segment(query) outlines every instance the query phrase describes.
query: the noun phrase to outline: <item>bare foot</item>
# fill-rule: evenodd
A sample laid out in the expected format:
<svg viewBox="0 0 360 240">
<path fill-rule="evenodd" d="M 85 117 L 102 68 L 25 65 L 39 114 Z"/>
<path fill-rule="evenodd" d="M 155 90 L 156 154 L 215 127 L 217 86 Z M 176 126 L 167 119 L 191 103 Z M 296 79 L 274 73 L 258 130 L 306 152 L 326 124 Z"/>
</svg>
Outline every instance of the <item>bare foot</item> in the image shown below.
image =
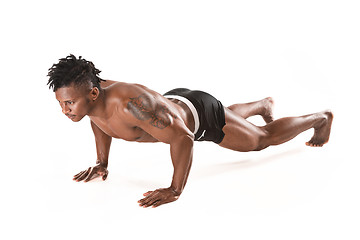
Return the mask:
<svg viewBox="0 0 360 240">
<path fill-rule="evenodd" d="M 325 121 L 319 126 L 314 128 L 314 136 L 312 137 L 310 141 L 306 142 L 307 147 L 308 146 L 315 147 L 321 147 L 329 141 L 329 139 L 331 128 L 333 117 L 333 115 L 331 111 L 326 111 L 322 113 L 325 115 Z"/>
<path fill-rule="evenodd" d="M 269 123 L 273 121 L 273 108 L 274 102 L 272 98 L 270 97 L 269 97 L 262 100 L 263 108 L 264 109 L 262 114 L 261 115 L 266 123 Z"/>
</svg>

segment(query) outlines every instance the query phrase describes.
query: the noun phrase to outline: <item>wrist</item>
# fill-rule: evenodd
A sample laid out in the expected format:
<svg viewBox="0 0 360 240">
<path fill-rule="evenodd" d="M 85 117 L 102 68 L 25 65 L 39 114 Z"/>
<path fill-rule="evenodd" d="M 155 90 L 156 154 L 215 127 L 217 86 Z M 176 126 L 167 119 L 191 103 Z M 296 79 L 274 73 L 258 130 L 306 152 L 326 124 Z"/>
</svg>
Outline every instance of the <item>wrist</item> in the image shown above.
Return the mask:
<svg viewBox="0 0 360 240">
<path fill-rule="evenodd" d="M 175 196 L 179 197 L 181 195 L 182 191 L 179 189 L 174 188 L 176 187 L 170 186 L 169 189 L 170 190 L 174 193 Z"/>
<path fill-rule="evenodd" d="M 109 167 L 108 166 L 108 162 L 107 161 L 103 161 L 98 159 L 96 162 L 96 164 L 97 164 L 102 167 L 105 168 Z"/>
</svg>

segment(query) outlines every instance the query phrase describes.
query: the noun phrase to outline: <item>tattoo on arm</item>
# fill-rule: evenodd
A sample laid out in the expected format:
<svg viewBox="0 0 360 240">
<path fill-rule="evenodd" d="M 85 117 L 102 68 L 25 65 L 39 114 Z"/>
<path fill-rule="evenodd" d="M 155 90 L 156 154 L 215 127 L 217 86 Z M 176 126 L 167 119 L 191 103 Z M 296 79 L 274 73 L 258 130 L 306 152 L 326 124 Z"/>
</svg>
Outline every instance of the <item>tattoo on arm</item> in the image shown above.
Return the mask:
<svg viewBox="0 0 360 240">
<path fill-rule="evenodd" d="M 158 104 L 152 105 L 149 98 L 144 94 L 134 98 L 131 98 L 127 106 L 128 110 L 139 120 L 146 120 L 150 119 L 150 123 L 151 125 L 160 129 L 163 129 L 170 125 L 171 121 L 169 115 L 176 119 L 176 115 L 171 112 L 165 105 Z"/>
</svg>

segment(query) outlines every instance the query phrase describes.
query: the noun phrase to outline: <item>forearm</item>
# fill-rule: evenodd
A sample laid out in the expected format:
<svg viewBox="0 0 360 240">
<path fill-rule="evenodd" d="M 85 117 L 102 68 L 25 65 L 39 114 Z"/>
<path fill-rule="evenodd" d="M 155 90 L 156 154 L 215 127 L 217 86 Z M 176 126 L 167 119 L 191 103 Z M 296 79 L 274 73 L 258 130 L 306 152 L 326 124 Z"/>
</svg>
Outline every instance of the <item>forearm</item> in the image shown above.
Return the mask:
<svg viewBox="0 0 360 240">
<path fill-rule="evenodd" d="M 171 186 L 172 190 L 174 190 L 176 194 L 180 195 L 184 188 L 190 171 L 193 155 L 193 138 L 190 136 L 184 135 L 186 136 L 181 137 L 172 143 L 170 147 L 172 161 L 174 168 L 174 172 L 172 181 Z"/>
<path fill-rule="evenodd" d="M 104 167 L 107 168 L 108 164 L 108 160 L 109 154 L 112 138 L 104 133 L 101 129 L 99 129 L 91 120 L 91 125 L 95 138 L 97 155 L 97 159 L 96 163 L 99 164 Z"/>
<path fill-rule="evenodd" d="M 111 143 L 112 139 L 111 137 L 107 137 L 109 138 L 104 138 L 100 140 L 98 139 L 96 139 L 97 161 L 95 162 L 98 164 L 99 164 L 104 167 L 107 168 L 108 164 L 108 160 L 110 148 Z"/>
</svg>

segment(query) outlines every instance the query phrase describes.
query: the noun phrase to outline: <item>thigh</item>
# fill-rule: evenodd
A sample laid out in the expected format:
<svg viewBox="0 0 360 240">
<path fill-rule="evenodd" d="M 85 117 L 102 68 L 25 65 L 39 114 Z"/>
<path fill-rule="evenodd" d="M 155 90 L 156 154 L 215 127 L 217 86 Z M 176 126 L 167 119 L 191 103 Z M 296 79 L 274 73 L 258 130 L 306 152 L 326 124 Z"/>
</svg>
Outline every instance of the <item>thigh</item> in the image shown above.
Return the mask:
<svg viewBox="0 0 360 240">
<path fill-rule="evenodd" d="M 246 120 L 242 117 L 231 110 L 227 108 L 224 108 L 225 112 L 225 118 L 226 124 L 223 129 L 225 136 L 223 140 L 219 145 L 222 147 L 238 151 L 244 151 L 242 152 L 251 151 L 257 149 L 259 145 L 261 139 L 266 135 L 265 131 L 261 128 L 254 125 Z"/>
</svg>

